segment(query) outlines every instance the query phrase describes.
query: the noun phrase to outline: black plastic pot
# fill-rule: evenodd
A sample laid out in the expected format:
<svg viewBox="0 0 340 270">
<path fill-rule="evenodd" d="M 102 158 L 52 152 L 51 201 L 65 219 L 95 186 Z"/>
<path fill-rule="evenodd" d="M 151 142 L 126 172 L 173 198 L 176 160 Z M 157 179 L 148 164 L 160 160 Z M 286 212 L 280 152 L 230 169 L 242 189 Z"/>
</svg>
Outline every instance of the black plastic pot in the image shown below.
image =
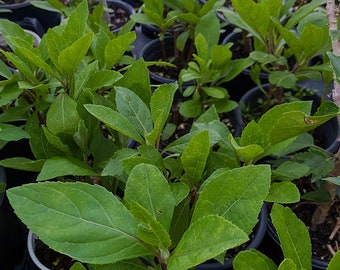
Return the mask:
<svg viewBox="0 0 340 270">
<path fill-rule="evenodd" d="M 27 238 L 28 229 L 20 220 L 16 215 L 8 200 L 8 199 L 5 193 L 3 200 L 3 202 L 0 207 L 0 261 L 0 268 L 6 270 L 28 270 L 27 266 L 28 261 L 26 240 Z M 33 158 L 28 142 L 28 140 L 23 140 L 8 143 L 5 147 L 0 150 L 0 159 L 3 159 L 11 157 L 20 157 Z M 32 172 L 20 171 L 13 169 L 5 168 L 5 170 L 7 181 L 7 189 L 13 187 L 34 182 L 36 178 L 36 173 Z"/>
<path fill-rule="evenodd" d="M 268 217 L 267 208 L 265 204 L 262 207 L 261 211 L 259 216 L 258 223 L 254 229 L 254 235 L 253 239 L 250 240 L 249 245 L 245 248 L 246 250 L 251 249 L 255 249 L 259 247 L 262 242 L 267 230 L 267 225 Z M 207 262 L 200 265 L 195 268 L 197 270 L 219 270 L 232 269 L 232 267 L 233 259 L 226 259 L 223 265 L 218 262 L 214 261 Z"/>
<path fill-rule="evenodd" d="M 130 15 L 135 13 L 135 10 L 133 6 L 126 2 L 118 0 L 107 0 L 107 4 L 108 8 L 110 8 L 114 10 L 118 8 L 118 9 L 122 9 L 126 12 L 126 16 L 129 16 L 130 18 Z M 123 26 L 122 26 L 115 28 L 111 28 L 112 33 L 116 33 L 120 31 Z M 109 14 L 111 21 L 115 19 L 116 17 L 115 13 L 111 13 L 113 14 Z"/>
<path fill-rule="evenodd" d="M 232 100 L 239 101 L 242 96 L 250 89 L 256 87 L 255 82 L 251 79 L 250 74 L 250 69 L 246 68 L 237 76 L 231 81 L 223 84 L 223 87 L 225 87 L 230 95 Z M 242 37 L 242 33 L 238 32 L 234 32 L 227 35 L 222 42 L 222 44 L 226 44 L 230 42 L 234 44 L 231 48 L 234 56 L 241 57 L 236 55 L 239 53 L 240 54 L 239 50 L 242 46 L 241 43 Z M 261 72 L 259 76 L 262 85 L 268 83 L 268 74 Z M 246 58 L 249 55 L 245 55 Z"/>
<path fill-rule="evenodd" d="M 6 4 L 0 5 L 0 9 L 8 9 L 12 12 L 0 12 L 0 18 L 4 18 L 12 21 L 19 22 L 25 22 L 26 18 L 36 18 L 43 29 L 44 33 L 50 28 L 60 24 L 61 20 L 61 15 L 60 13 L 38 8 L 30 4 L 30 1 L 26 1 L 21 3 L 15 4 Z"/>
<path fill-rule="evenodd" d="M 321 147 L 331 153 L 335 153 L 339 148 L 340 144 L 337 140 L 339 133 L 339 127 L 336 116 L 332 119 L 315 129 L 315 134 L 317 134 L 317 137 L 320 142 L 320 147 Z M 257 101 L 262 98 L 264 98 L 264 94 L 259 87 L 254 87 L 245 93 L 240 100 L 240 104 L 244 105 L 245 107 L 252 108 L 258 106 Z M 313 114 L 320 105 L 321 103 L 320 91 L 314 95 L 303 98 L 303 100 L 313 100 L 312 110 Z M 300 83 L 297 85 L 303 89 L 307 87 L 305 86 L 312 87 L 313 84 L 309 81 L 304 83 Z M 264 90 L 268 90 L 270 85 L 271 84 L 264 84 L 262 86 Z M 319 83 L 314 86 L 318 87 Z"/>
</svg>

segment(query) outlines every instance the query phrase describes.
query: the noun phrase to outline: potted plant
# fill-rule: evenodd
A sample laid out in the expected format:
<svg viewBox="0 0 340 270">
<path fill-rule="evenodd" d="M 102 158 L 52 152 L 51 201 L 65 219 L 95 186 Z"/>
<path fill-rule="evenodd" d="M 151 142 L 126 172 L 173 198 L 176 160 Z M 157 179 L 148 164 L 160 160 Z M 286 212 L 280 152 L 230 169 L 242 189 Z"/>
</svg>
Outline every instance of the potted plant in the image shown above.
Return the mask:
<svg viewBox="0 0 340 270">
<path fill-rule="evenodd" d="M 264 94 L 265 107 L 271 107 L 273 102 L 277 104 L 281 103 L 284 97 L 285 89 L 296 89 L 296 83 L 307 79 L 316 80 L 321 80 L 323 75 L 326 82 L 326 90 L 329 76 L 329 70 L 328 65 L 322 62 L 322 58 L 318 58 L 316 62 L 314 60 L 327 52 L 330 48 L 331 44 L 327 29 L 327 18 L 325 12 L 320 6 L 326 1 L 313 1 L 292 12 L 290 8 L 294 1 L 284 2 L 280 1 L 257 3 L 251 0 L 244 1 L 232 0 L 234 10 L 224 9 L 222 11 L 229 20 L 243 31 L 243 36 L 246 38 L 243 43 L 254 62 L 250 70 L 250 76 L 259 87 Z M 270 84 L 270 88 L 266 90 L 261 89 L 260 72 L 266 74 Z"/>
<path fill-rule="evenodd" d="M 268 257 L 256 250 L 243 251 L 238 254 L 234 261 L 233 265 L 235 270 L 246 269 L 251 266 L 254 269 L 283 269 L 281 268 L 296 269 L 299 267 L 303 269 L 312 269 L 311 259 L 312 255 L 311 248 L 311 240 L 307 229 L 304 223 L 296 217 L 290 208 L 277 204 L 273 206 L 271 214 L 272 219 L 280 238 L 282 251 L 283 251 L 284 257 L 283 261 L 278 266 Z M 340 262 L 340 252 L 337 252 L 330 262 L 328 266 L 324 268 L 328 270 L 337 269 Z M 300 239 L 297 242 L 296 239 Z"/>
</svg>

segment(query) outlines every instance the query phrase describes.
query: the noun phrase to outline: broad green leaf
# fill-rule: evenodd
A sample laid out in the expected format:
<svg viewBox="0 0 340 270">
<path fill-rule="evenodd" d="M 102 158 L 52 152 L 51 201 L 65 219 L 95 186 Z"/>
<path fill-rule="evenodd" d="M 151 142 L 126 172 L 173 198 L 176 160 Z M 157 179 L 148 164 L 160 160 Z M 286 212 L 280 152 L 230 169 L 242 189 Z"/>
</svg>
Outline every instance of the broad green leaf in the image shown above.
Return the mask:
<svg viewBox="0 0 340 270">
<path fill-rule="evenodd" d="M 174 96 L 178 86 L 177 82 L 172 84 L 164 84 L 160 86 L 153 92 L 150 103 L 150 109 L 152 118 L 154 125 L 152 132 L 146 135 L 145 137 L 151 144 L 155 143 L 157 139 L 159 139 L 161 135 L 165 125 L 168 120 L 173 103 Z"/>
<path fill-rule="evenodd" d="M 293 260 L 285 258 L 280 264 L 278 270 L 298 270 L 296 265 Z"/>
<path fill-rule="evenodd" d="M 0 160 L 0 165 L 4 167 L 15 169 L 19 170 L 28 171 L 40 172 L 45 160 L 32 160 L 22 157 L 12 157 L 14 158 L 9 158 Z"/>
<path fill-rule="evenodd" d="M 120 87 L 116 87 L 116 103 L 117 109 L 120 114 L 128 119 L 129 121 L 141 135 L 148 134 L 152 130 L 153 126 L 150 110 L 147 106 L 135 93 L 130 90 L 126 88 Z"/>
<path fill-rule="evenodd" d="M 123 260 L 116 263 L 103 265 L 91 265 L 90 269 L 93 270 L 110 270 L 114 269 L 125 270 L 145 270 L 145 264 L 139 259 L 141 258 L 133 258 L 135 259 Z"/>
<path fill-rule="evenodd" d="M 181 158 L 181 162 L 185 173 L 183 177 L 182 181 L 186 182 L 190 187 L 192 187 L 201 182 L 204 170 L 210 150 L 210 140 L 208 131 L 202 131 L 194 136 L 189 142 L 185 148 L 182 154 Z"/>
<path fill-rule="evenodd" d="M 83 60 L 90 46 L 94 36 L 95 35 L 91 32 L 85 36 L 79 39 L 72 44 L 61 51 L 58 57 L 58 65 L 65 74 L 67 77 L 71 77 L 75 73 L 78 68 L 78 67 Z"/>
<path fill-rule="evenodd" d="M 256 144 L 260 146 L 263 146 L 265 139 L 266 134 L 262 132 L 262 131 L 259 125 L 253 120 L 252 121 L 248 123 L 244 129 L 243 129 L 240 141 L 240 146 L 244 146 L 242 147 L 252 144 Z"/>
<path fill-rule="evenodd" d="M 282 181 L 284 182 L 275 182 L 271 183 L 270 189 L 268 194 L 265 200 L 266 202 L 287 203 L 295 203 L 300 201 L 300 194 L 299 190 L 296 185 L 292 183 L 287 181 Z"/>
<path fill-rule="evenodd" d="M 142 144 L 144 143 L 144 140 L 136 129 L 129 121 L 126 117 L 123 116 L 119 113 L 107 107 L 99 105 L 87 104 L 88 105 L 84 105 L 88 112 L 90 113 L 109 127 L 136 141 Z"/>
<path fill-rule="evenodd" d="M 226 98 L 228 94 L 226 89 L 222 87 L 203 87 L 202 89 L 205 93 L 214 98 L 221 99 Z"/>
<path fill-rule="evenodd" d="M 271 218 L 277 232 L 281 245 L 282 250 L 285 258 L 290 259 L 296 264 L 298 268 L 307 269 L 312 269 L 311 260 L 312 253 L 311 250 L 311 242 L 308 230 L 303 222 L 297 218 L 295 214 L 291 210 L 291 209 L 278 204 L 274 204 L 271 214 Z"/>
<path fill-rule="evenodd" d="M 307 175 L 309 173 L 310 167 L 306 165 L 299 163 L 291 161 L 287 161 L 283 163 L 279 166 L 279 167 L 272 171 L 272 179 L 276 180 L 285 181 L 289 181 L 294 180 Z"/>
<path fill-rule="evenodd" d="M 289 140 L 289 142 L 287 141 L 288 144 L 283 145 L 285 146 L 279 147 L 276 151 L 273 147 L 271 153 L 271 154 L 275 155 L 273 156 L 281 157 L 291 153 L 293 153 L 303 149 L 311 146 L 314 144 L 314 140 L 312 135 L 308 133 L 305 133 L 300 135 L 295 138 L 292 138 L 292 141 Z M 281 144 L 276 144 L 277 147 Z"/>
<path fill-rule="evenodd" d="M 175 183 L 171 183 L 170 186 L 173 196 L 174 197 L 176 202 L 176 206 L 184 200 L 189 194 L 190 190 L 189 186 L 182 182 L 173 182 Z"/>
<path fill-rule="evenodd" d="M 118 176 L 124 173 L 124 170 L 121 161 L 132 156 L 137 155 L 137 153 L 134 149 L 124 148 L 123 149 L 117 150 L 114 154 L 114 155 L 108 162 L 104 168 L 101 174 L 103 176 Z"/>
<path fill-rule="evenodd" d="M 169 230 L 175 203 L 176 203 L 166 179 L 156 166 L 146 164 L 140 164 L 135 167 L 132 170 L 127 181 L 124 200 L 129 204 L 130 200 L 139 204 L 147 210 L 167 231 Z"/>
<path fill-rule="evenodd" d="M 263 156 L 264 152 L 264 150 L 260 145 L 256 144 L 251 144 L 244 146 L 240 146 L 230 133 L 228 138 L 231 144 L 235 150 L 240 159 L 241 160 L 248 164 L 254 163 L 257 160 Z"/>
<path fill-rule="evenodd" d="M 86 82 L 85 87 L 87 87 L 94 91 L 105 87 L 109 87 L 111 88 L 117 81 L 123 77 L 123 75 L 118 72 L 111 70 L 102 70 L 95 72 L 91 73 L 87 81 Z"/>
<path fill-rule="evenodd" d="M 63 152 L 66 156 L 70 156 L 72 155 L 70 149 L 67 145 L 62 142 L 61 138 L 56 135 L 49 130 L 46 126 L 42 126 L 42 129 L 44 133 L 45 137 L 49 143 L 59 150 Z"/>
<path fill-rule="evenodd" d="M 199 116 L 203 111 L 202 104 L 197 100 L 188 100 L 181 103 L 179 109 L 180 114 L 188 118 L 194 118 Z"/>
<path fill-rule="evenodd" d="M 269 166 L 265 165 L 258 165 L 254 166 L 250 165 L 244 167 L 228 170 L 218 174 L 213 175 L 205 181 L 207 182 L 201 190 L 195 208 L 192 219 L 193 222 L 201 217 L 211 214 L 217 214 L 230 221 L 248 234 L 250 233 L 258 221 L 258 215 L 265 199 L 269 191 L 271 178 L 271 171 Z"/>
<path fill-rule="evenodd" d="M 193 222 L 183 236 L 177 246 L 171 254 L 170 258 L 168 260 L 168 270 L 188 269 L 206 261 L 207 260 L 213 258 L 226 250 L 240 245 L 248 240 L 248 236 L 243 231 L 233 224 L 222 217 L 215 215 L 207 215 Z"/>
<path fill-rule="evenodd" d="M 233 269 L 238 270 L 277 270 L 277 267 L 275 263 L 269 258 L 256 249 L 249 249 L 251 250 L 240 251 L 234 259 L 233 264 Z"/>
<path fill-rule="evenodd" d="M 134 217 L 139 223 L 138 230 L 138 238 L 146 243 L 154 246 L 158 248 L 167 249 L 171 246 L 171 240 L 169 235 L 165 229 L 160 222 L 156 220 L 156 217 L 152 215 L 149 211 L 135 201 L 128 201 L 129 207 L 128 207 L 130 211 Z"/>
<path fill-rule="evenodd" d="M 337 270 L 338 266 L 339 268 L 340 262 L 340 251 L 337 251 L 335 255 L 333 257 L 329 263 L 329 266 L 328 264 L 327 270 Z"/>
<path fill-rule="evenodd" d="M 11 204 L 22 221 L 44 242 L 56 251 L 67 254 L 79 261 L 94 264 L 106 264 L 150 254 L 137 238 L 138 224 L 130 213 L 114 195 L 101 186 L 75 182 L 41 182 L 22 186 L 10 189 L 7 192 Z M 35 216 L 40 215 L 38 220 Z M 83 244 L 86 238 L 86 245 Z"/>
<path fill-rule="evenodd" d="M 148 69 L 144 60 L 143 59 L 139 59 L 131 65 L 127 71 L 124 74 L 123 78 L 119 80 L 116 84 L 118 86 L 122 86 L 129 89 L 138 95 L 144 102 L 147 106 L 150 102 L 151 95 L 150 78 Z"/>
<path fill-rule="evenodd" d="M 50 106 L 46 116 L 46 124 L 48 128 L 52 133 L 56 135 L 59 133 L 66 133 L 72 135 L 77 130 L 80 119 L 79 115 L 76 108 L 78 104 L 66 94 L 61 93 L 57 96 Z"/>
<path fill-rule="evenodd" d="M 331 182 L 337 185 L 340 185 L 340 178 L 339 176 L 337 177 L 328 177 L 321 179 L 323 180 Z"/>
<path fill-rule="evenodd" d="M 123 55 L 129 48 L 136 38 L 136 33 L 134 32 L 129 32 L 122 35 L 120 35 L 109 41 L 105 49 L 105 65 L 107 69 L 111 69 L 121 58 Z"/>
<path fill-rule="evenodd" d="M 278 87 L 283 87 L 288 89 L 292 89 L 293 88 L 296 86 L 297 79 L 295 75 L 291 72 L 287 71 L 274 71 L 269 74 L 269 82 L 274 85 Z"/>
<path fill-rule="evenodd" d="M 69 157 L 66 158 L 62 157 L 52 157 L 54 158 L 47 159 L 44 164 L 37 178 L 37 182 L 38 181 L 53 179 L 57 177 L 70 175 L 77 176 L 96 176 L 100 175 L 96 172 L 89 166 L 85 163 L 73 158 Z"/>
<path fill-rule="evenodd" d="M 271 23 L 270 18 L 270 10 L 266 7 L 260 3 L 256 3 L 252 0 L 233 0 L 232 4 L 235 9 L 239 15 L 244 24 L 248 25 L 247 30 L 252 34 L 258 39 L 264 41 Z"/>
<path fill-rule="evenodd" d="M 13 126 L 15 125 L 5 124 L 0 124 L 0 140 L 8 142 L 11 141 L 17 141 L 21 139 L 29 139 L 30 137 L 30 136 L 26 131 L 19 127 Z"/>
<path fill-rule="evenodd" d="M 195 45 L 197 52 L 198 57 L 202 58 L 204 61 L 208 56 L 209 50 L 208 43 L 207 39 L 205 37 L 202 33 L 198 33 L 195 39 Z"/>
</svg>

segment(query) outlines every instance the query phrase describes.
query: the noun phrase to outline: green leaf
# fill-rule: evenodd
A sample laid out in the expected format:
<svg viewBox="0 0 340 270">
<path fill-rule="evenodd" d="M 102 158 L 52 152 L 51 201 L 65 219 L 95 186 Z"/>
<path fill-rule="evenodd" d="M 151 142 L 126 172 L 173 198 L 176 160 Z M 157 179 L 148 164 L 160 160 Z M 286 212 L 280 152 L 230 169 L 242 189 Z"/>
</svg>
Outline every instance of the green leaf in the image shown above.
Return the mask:
<svg viewBox="0 0 340 270">
<path fill-rule="evenodd" d="M 122 35 L 120 35 L 109 41 L 105 49 L 105 65 L 107 69 L 111 69 L 121 58 L 135 40 L 136 38 L 136 33 L 134 32 L 129 32 Z"/>
<path fill-rule="evenodd" d="M 53 179 L 60 176 L 74 175 L 72 176 L 98 176 L 99 174 L 97 173 L 90 167 L 86 164 L 76 159 L 70 157 L 66 158 L 62 157 L 52 157 L 54 158 L 47 159 L 42 168 L 37 178 L 37 182 L 38 181 Z"/>
<path fill-rule="evenodd" d="M 170 186 L 171 190 L 176 202 L 176 206 L 184 200 L 189 194 L 190 190 L 189 186 L 182 182 L 173 182 L 175 183 L 171 183 Z"/>
<path fill-rule="evenodd" d="M 130 90 L 126 88 L 120 87 L 116 87 L 116 103 L 117 109 L 120 114 L 128 119 L 129 121 L 141 135 L 148 134 L 152 130 L 153 126 L 150 110 L 147 106 L 135 93 Z"/>
<path fill-rule="evenodd" d="M 131 214 L 113 194 L 101 186 L 75 182 L 44 182 L 20 186 L 8 190 L 8 196 L 11 204 L 20 218 L 46 244 L 58 252 L 65 253 L 79 261 L 94 264 L 106 264 L 150 254 L 137 238 L 138 224 Z M 39 220 L 35 216 L 39 214 Z M 83 244 L 86 238 L 86 245 Z"/>
<path fill-rule="evenodd" d="M 9 124 L 0 124 L 0 140 L 8 142 L 11 141 L 17 141 L 21 139 L 29 139 L 30 137 L 30 136 L 26 131 L 19 127 L 14 126 Z"/>
<path fill-rule="evenodd" d="M 331 182 L 337 185 L 340 185 L 340 178 L 339 176 L 337 177 L 328 177 L 321 179 L 323 180 Z"/>
<path fill-rule="evenodd" d="M 207 130 L 199 133 L 194 136 L 189 142 L 185 148 L 182 154 L 181 158 L 181 162 L 185 173 L 182 180 L 188 183 L 190 187 L 194 186 L 202 181 L 202 177 L 210 151 L 210 142 L 209 133 Z"/>
<path fill-rule="evenodd" d="M 204 187 L 202 187 L 192 218 L 192 222 L 206 215 L 213 214 L 217 214 L 222 216 L 243 230 L 249 235 L 258 221 L 258 215 L 265 199 L 269 191 L 271 178 L 271 171 L 269 166 L 265 165 L 260 165 L 252 166 L 250 165 L 243 167 L 225 171 L 219 174 L 214 174 L 205 181 Z"/>
<path fill-rule="evenodd" d="M 4 167 L 20 170 L 29 171 L 40 172 L 45 160 L 32 160 L 22 157 L 15 157 L 13 158 L 9 158 L 0 160 L 0 165 Z"/>
<path fill-rule="evenodd" d="M 236 270 L 277 270 L 277 267 L 275 263 L 269 258 L 256 249 L 249 249 L 251 250 L 242 251 L 238 253 L 233 262 L 233 268 Z"/>
<path fill-rule="evenodd" d="M 139 59 L 131 65 L 127 71 L 124 74 L 123 78 L 119 80 L 116 84 L 118 86 L 122 86 L 129 89 L 135 93 L 143 100 L 146 105 L 150 104 L 151 93 L 150 80 L 149 72 L 146 64 L 144 60 L 143 59 Z"/>
<path fill-rule="evenodd" d="M 291 89 L 295 87 L 296 85 L 297 79 L 295 75 L 291 72 L 287 71 L 274 71 L 269 74 L 269 78 L 268 78 L 270 83 L 279 87 L 283 87 L 289 89 Z"/>
<path fill-rule="evenodd" d="M 50 106 L 46 116 L 46 124 L 48 128 L 52 133 L 56 135 L 59 133 L 66 133 L 72 135 L 77 130 L 80 119 L 79 115 L 77 111 L 77 103 L 66 94 L 62 93 L 57 96 Z"/>
<path fill-rule="evenodd" d="M 298 270 L 296 265 L 293 260 L 285 258 L 280 264 L 278 270 Z"/>
<path fill-rule="evenodd" d="M 331 201 L 331 197 L 328 191 L 322 187 L 318 189 L 317 190 L 308 192 L 300 197 L 303 198 L 301 199 L 308 200 L 314 202 L 323 203 L 327 203 Z"/>
<path fill-rule="evenodd" d="M 226 89 L 222 87 L 203 87 L 202 90 L 207 94 L 212 97 L 219 99 L 222 99 L 228 96 L 226 95 L 228 94 Z"/>
<path fill-rule="evenodd" d="M 58 57 L 58 65 L 61 70 L 62 71 L 69 77 L 73 76 L 81 62 L 82 62 L 90 46 L 94 36 L 93 32 L 89 33 L 85 36 L 79 39 L 72 44 L 61 51 Z"/>
<path fill-rule="evenodd" d="M 130 123 L 128 119 L 110 108 L 101 105 L 87 104 L 85 105 L 84 105 L 88 112 L 90 113 L 109 127 L 136 141 L 142 144 L 144 143 L 144 140 L 134 126 Z"/>
<path fill-rule="evenodd" d="M 263 133 L 260 126 L 253 120 L 252 121 L 248 123 L 244 129 L 243 129 L 240 141 L 240 145 L 244 147 L 245 146 L 252 144 L 258 144 L 259 146 L 263 146 L 265 139 L 266 134 Z"/>
<path fill-rule="evenodd" d="M 188 118 L 194 118 L 199 116 L 203 112 L 202 105 L 199 101 L 195 100 L 188 100 L 181 103 L 179 109 L 180 114 Z"/>
<path fill-rule="evenodd" d="M 333 257 L 329 263 L 329 266 L 328 264 L 327 270 L 337 270 L 338 266 L 339 268 L 340 262 L 340 251 L 337 251 L 335 255 Z"/>
<path fill-rule="evenodd" d="M 132 156 L 137 155 L 137 153 L 134 149 L 124 148 L 119 150 L 115 151 L 114 155 L 108 162 L 104 168 L 101 174 L 103 176 L 118 176 L 124 173 L 124 170 L 121 161 Z"/>
<path fill-rule="evenodd" d="M 105 87 L 109 87 L 111 88 L 117 81 L 123 77 L 120 73 L 112 70 L 99 70 L 101 71 L 93 72 L 91 73 L 86 82 L 85 87 L 89 88 L 94 91 L 94 90 L 98 90 Z"/>
<path fill-rule="evenodd" d="M 308 174 L 310 169 L 309 166 L 299 163 L 291 161 L 287 161 L 283 163 L 278 167 L 278 168 L 272 171 L 272 180 L 289 181 L 294 180 L 302 177 L 307 175 Z"/>
<path fill-rule="evenodd" d="M 264 152 L 264 150 L 260 145 L 256 144 L 251 144 L 244 146 L 240 146 L 237 142 L 233 137 L 232 135 L 229 135 L 228 139 L 235 150 L 240 159 L 241 160 L 248 164 L 254 163 L 257 160 L 263 156 Z"/>
<path fill-rule="evenodd" d="M 311 269 L 312 267 L 311 263 L 312 259 L 311 244 L 309 233 L 305 225 L 302 221 L 298 219 L 291 209 L 278 204 L 274 204 L 271 214 L 271 218 L 277 232 L 281 245 L 282 250 L 285 258 L 290 259 L 296 264 L 298 268 L 307 269 Z"/>
<path fill-rule="evenodd" d="M 284 182 L 275 182 L 271 183 L 271 186 L 268 194 L 265 200 L 266 202 L 287 203 L 295 203 L 300 201 L 300 194 L 299 190 L 296 185 L 292 183 L 287 181 L 282 181 Z"/>
<path fill-rule="evenodd" d="M 152 215 L 149 211 L 135 201 L 128 201 L 129 209 L 132 214 L 137 221 L 140 222 L 138 228 L 138 237 L 143 241 L 148 244 L 152 245 L 156 247 L 165 249 L 169 248 L 171 244 L 171 240 L 169 235 L 165 229 L 160 222 L 156 220 L 156 217 Z"/>
<path fill-rule="evenodd" d="M 240 245 L 248 240 L 247 236 L 243 231 L 233 224 L 222 217 L 215 215 L 209 215 L 201 218 L 192 223 L 189 228 L 184 234 L 180 241 L 168 260 L 168 270 L 188 269 L 206 261 L 207 260 L 216 256 L 229 249 Z"/>
<path fill-rule="evenodd" d="M 152 131 L 148 135 L 147 133 L 145 137 L 150 143 L 152 146 L 159 139 L 161 135 L 165 125 L 167 123 L 173 103 L 174 96 L 178 86 L 175 82 L 172 84 L 164 84 L 158 87 L 153 93 L 151 98 L 150 107 L 151 114 L 154 125 Z"/>
<path fill-rule="evenodd" d="M 143 207 L 168 231 L 169 230 L 173 212 L 174 211 L 175 201 L 170 188 L 165 178 L 158 168 L 153 165 L 145 164 L 139 164 L 132 169 L 126 184 L 124 200 L 129 204 L 130 200 L 139 204 Z"/>
</svg>

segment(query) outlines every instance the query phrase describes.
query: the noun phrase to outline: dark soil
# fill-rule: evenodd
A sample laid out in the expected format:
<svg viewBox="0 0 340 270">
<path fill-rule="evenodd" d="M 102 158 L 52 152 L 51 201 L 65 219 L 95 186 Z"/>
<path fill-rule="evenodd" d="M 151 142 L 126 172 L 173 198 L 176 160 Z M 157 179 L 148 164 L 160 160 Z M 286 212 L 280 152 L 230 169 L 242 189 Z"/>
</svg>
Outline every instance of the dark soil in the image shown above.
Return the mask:
<svg viewBox="0 0 340 270">
<path fill-rule="evenodd" d="M 61 254 L 53 250 L 43 243 L 41 240 L 37 239 L 35 243 L 36 244 L 35 248 L 35 252 L 37 257 L 43 265 L 52 270 L 69 270 L 76 261 L 69 257 L 69 256 Z"/>
<path fill-rule="evenodd" d="M 295 205 L 291 206 L 292 209 L 299 219 L 303 221 L 307 227 L 309 231 L 311 239 L 312 247 L 313 258 L 329 261 L 332 257 L 330 250 L 330 246 L 335 252 L 339 249 L 340 239 L 340 230 L 334 232 L 334 236 L 330 239 L 331 234 L 338 224 L 339 226 L 340 208 L 340 201 L 338 198 L 332 206 L 323 224 L 317 225 L 315 230 L 312 230 L 312 216 L 317 206 L 317 203 L 303 200 Z M 314 190 L 313 185 L 308 178 L 304 178 L 297 181 L 296 183 L 302 195 L 310 191 Z"/>
<path fill-rule="evenodd" d="M 110 21 L 109 25 L 111 31 L 115 31 L 120 28 L 126 23 L 130 20 L 130 12 L 123 8 L 119 7 L 118 7 L 113 3 L 108 2 L 107 4 L 109 9 L 113 10 L 109 13 Z"/>
</svg>

